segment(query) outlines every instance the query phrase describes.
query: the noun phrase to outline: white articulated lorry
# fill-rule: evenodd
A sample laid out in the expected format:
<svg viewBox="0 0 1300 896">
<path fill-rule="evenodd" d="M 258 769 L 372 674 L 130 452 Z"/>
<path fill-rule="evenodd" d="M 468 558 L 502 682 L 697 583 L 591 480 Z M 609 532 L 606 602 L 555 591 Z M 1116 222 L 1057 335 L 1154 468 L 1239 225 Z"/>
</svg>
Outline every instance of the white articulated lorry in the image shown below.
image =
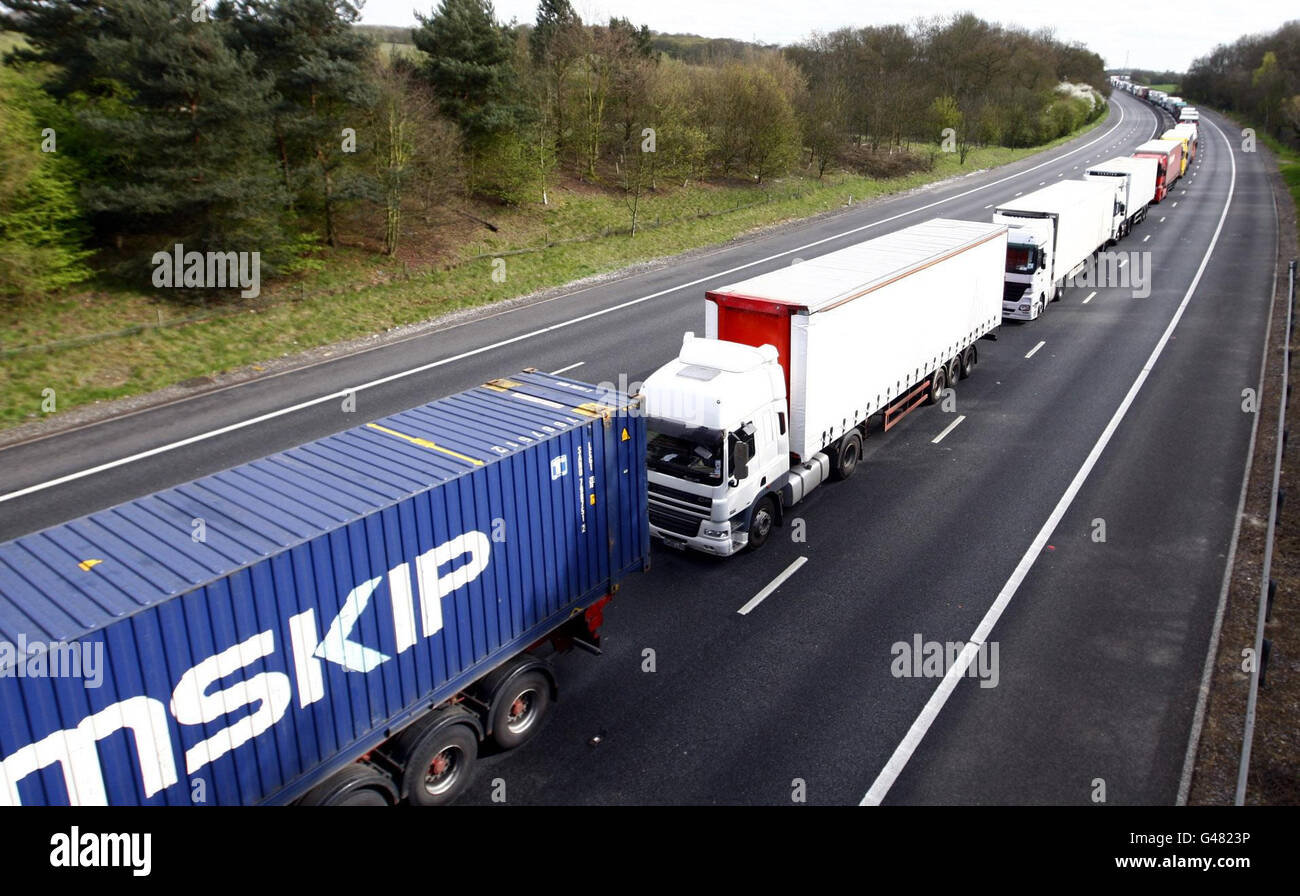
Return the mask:
<svg viewBox="0 0 1300 896">
<path fill-rule="evenodd" d="M 1082 268 L 1092 254 L 1115 238 L 1115 208 L 1121 189 L 1121 184 L 1082 180 L 1069 180 L 1056 183 L 1015 199 L 997 208 L 992 222 L 1009 226 L 1003 302 L 1003 317 L 1031 321 L 1043 313 L 1048 302 L 1058 300 L 1063 293 L 1065 281 Z"/>
<path fill-rule="evenodd" d="M 1115 226 L 1121 238 L 1128 235 L 1134 226 L 1146 217 L 1149 204 L 1154 201 L 1158 174 L 1158 162 L 1150 158 L 1118 157 L 1088 167 L 1083 180 L 1114 181 L 1122 184 L 1121 205 L 1116 211 Z"/>
<path fill-rule="evenodd" d="M 889 428 L 916 406 L 937 400 L 951 380 L 967 376 L 978 359 L 975 342 L 998 328 L 1007 228 L 993 224 L 936 219 L 707 293 L 705 338 L 686 334 L 679 357 L 652 374 L 642 388 L 647 430 L 649 513 L 652 534 L 669 545 L 724 556 L 761 546 L 789 508 L 828 478 L 846 479 L 858 465 L 869 421 Z"/>
</svg>

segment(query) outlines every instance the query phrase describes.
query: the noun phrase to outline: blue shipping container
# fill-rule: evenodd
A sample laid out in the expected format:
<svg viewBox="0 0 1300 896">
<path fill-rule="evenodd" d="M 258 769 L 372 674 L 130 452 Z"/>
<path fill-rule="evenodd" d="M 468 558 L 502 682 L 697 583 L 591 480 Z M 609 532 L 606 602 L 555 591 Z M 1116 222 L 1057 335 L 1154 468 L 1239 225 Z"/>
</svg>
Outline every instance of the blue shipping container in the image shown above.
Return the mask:
<svg viewBox="0 0 1300 896">
<path fill-rule="evenodd" d="M 0 804 L 252 804 L 292 800 L 426 711 L 611 593 L 625 574 L 643 568 L 649 558 L 643 425 L 634 401 L 567 378 L 526 372 L 0 545 Z"/>
</svg>

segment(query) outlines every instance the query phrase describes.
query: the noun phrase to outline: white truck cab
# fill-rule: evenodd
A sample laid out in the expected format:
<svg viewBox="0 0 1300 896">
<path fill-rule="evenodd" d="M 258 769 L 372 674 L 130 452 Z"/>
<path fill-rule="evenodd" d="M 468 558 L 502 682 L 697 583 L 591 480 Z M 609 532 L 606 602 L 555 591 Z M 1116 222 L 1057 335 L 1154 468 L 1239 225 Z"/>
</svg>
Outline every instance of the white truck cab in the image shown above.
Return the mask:
<svg viewBox="0 0 1300 896">
<path fill-rule="evenodd" d="M 775 347 L 767 345 L 758 348 L 715 339 L 698 339 L 687 333 L 678 357 L 651 375 L 641 387 L 647 426 L 647 455 L 651 520 L 657 535 L 668 542 L 722 556 L 737 552 L 748 543 L 749 511 L 761 491 L 771 489 L 790 471 L 789 444 L 785 380 Z M 758 520 L 764 538 L 774 519 Z"/>
<path fill-rule="evenodd" d="M 1045 310 L 1046 304 L 1055 297 L 1056 287 L 1053 276 L 1053 223 L 1046 219 L 1017 219 L 1002 221 L 1010 224 L 1003 301 L 1003 318 L 1034 321 Z"/>
</svg>

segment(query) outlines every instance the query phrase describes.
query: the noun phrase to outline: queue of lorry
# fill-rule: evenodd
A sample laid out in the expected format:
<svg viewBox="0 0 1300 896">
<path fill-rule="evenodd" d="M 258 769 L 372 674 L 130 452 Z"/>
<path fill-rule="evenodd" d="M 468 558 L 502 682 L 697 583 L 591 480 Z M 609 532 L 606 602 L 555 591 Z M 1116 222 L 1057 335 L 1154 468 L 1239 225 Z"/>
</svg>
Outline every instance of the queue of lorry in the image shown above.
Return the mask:
<svg viewBox="0 0 1300 896">
<path fill-rule="evenodd" d="M 482 748 L 513 750 L 535 736 L 560 695 L 553 654 L 575 649 L 599 655 L 604 609 L 628 577 L 649 567 L 651 541 L 722 557 L 762 547 L 790 510 L 823 483 L 853 475 L 870 431 L 886 431 L 975 370 L 982 340 L 995 338 L 1003 319 L 1034 320 L 1097 251 L 1129 235 L 1179 176 L 1183 141 L 1164 140 L 1087 168 L 1084 175 L 999 204 L 989 221 L 931 220 L 705 293 L 702 334 L 685 333 L 679 353 L 632 395 L 529 369 L 439 400 L 0 544 L 0 643 L 23 647 L 0 655 L 0 804 L 179 804 L 442 805 L 463 794 Z M 102 684 L 92 689 L 48 670 L 75 666 L 102 672 Z"/>
</svg>

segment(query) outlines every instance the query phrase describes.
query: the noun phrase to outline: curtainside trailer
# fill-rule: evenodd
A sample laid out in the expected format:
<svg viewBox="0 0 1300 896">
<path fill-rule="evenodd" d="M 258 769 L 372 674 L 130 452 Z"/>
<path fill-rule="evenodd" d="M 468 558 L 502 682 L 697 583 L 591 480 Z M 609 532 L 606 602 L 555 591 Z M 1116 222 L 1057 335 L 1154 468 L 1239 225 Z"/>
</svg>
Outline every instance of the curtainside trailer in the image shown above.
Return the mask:
<svg viewBox="0 0 1300 896">
<path fill-rule="evenodd" d="M 1115 213 L 1120 222 L 1118 229 L 1120 237 L 1127 236 L 1135 225 L 1145 219 L 1149 205 L 1154 199 L 1158 166 L 1155 160 L 1148 158 L 1118 157 L 1091 166 L 1085 171 L 1084 180 L 1114 179 L 1122 184 L 1121 201 Z"/>
<path fill-rule="evenodd" d="M 686 335 L 678 358 L 651 374 L 642 388 L 647 423 L 651 533 L 668 545 L 724 556 L 763 546 L 785 512 L 827 479 L 846 479 L 857 467 L 869 427 L 890 428 L 917 405 L 936 402 L 949 384 L 970 374 L 977 360 L 976 341 L 994 331 L 1001 323 L 1002 266 L 1006 255 L 1006 227 L 992 224 L 936 219 L 706 293 L 704 339 Z"/>
<path fill-rule="evenodd" d="M 1178 140 L 1151 140 L 1137 147 L 1132 154 L 1134 158 L 1151 158 L 1157 160 L 1158 168 L 1155 202 L 1160 202 L 1171 192 L 1182 171 L 1182 142 Z"/>
<path fill-rule="evenodd" d="M 1009 226 L 1003 305 L 1003 316 L 1014 319 L 1033 320 L 1043 313 L 1048 303 L 1061 298 L 1067 279 L 1081 269 L 1093 253 L 1117 237 L 1116 209 L 1121 200 L 1123 185 L 1112 180 L 1062 180 L 995 208 L 992 222 Z"/>
<path fill-rule="evenodd" d="M 558 695 L 549 653 L 577 646 L 597 653 L 604 606 L 627 575 L 646 566 L 649 554 L 643 423 L 637 401 L 569 379 L 527 371 L 0 545 L 0 653 L 0 804 L 321 804 L 446 803 L 464 791 L 482 740 L 512 749 L 535 734 Z"/>
</svg>

